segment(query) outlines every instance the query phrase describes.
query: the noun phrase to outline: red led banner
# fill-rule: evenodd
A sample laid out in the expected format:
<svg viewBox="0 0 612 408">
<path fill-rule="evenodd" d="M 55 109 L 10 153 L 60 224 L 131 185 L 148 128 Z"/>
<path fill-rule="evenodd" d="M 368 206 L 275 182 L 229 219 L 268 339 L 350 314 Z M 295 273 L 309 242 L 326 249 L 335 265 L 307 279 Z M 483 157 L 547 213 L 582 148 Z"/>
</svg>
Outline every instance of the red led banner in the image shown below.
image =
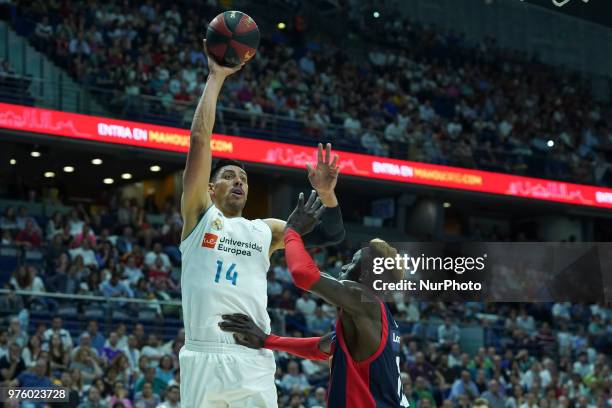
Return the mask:
<svg viewBox="0 0 612 408">
<path fill-rule="evenodd" d="M 339 151 L 341 173 L 361 177 L 464 190 L 603 208 L 612 208 L 612 189 L 518 176 L 514 175 L 406 161 Z M 0 128 L 107 143 L 120 144 L 174 152 L 188 152 L 189 131 L 184 129 L 36 108 L 0 103 Z M 312 147 L 232 136 L 214 134 L 211 143 L 213 156 L 278 166 L 303 168 L 307 162 L 316 162 L 316 149 Z"/>
</svg>

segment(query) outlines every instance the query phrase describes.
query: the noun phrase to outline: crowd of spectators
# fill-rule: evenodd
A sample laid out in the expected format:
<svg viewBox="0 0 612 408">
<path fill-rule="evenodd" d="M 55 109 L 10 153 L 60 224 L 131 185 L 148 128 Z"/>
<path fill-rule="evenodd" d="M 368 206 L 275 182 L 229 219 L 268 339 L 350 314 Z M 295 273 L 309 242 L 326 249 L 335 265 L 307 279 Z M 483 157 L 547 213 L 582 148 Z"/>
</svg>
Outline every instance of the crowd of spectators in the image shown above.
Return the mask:
<svg viewBox="0 0 612 408">
<path fill-rule="evenodd" d="M 92 213 L 79 206 L 64 215 L 56 211 L 43 225 L 42 220 L 29 216 L 27 207 L 6 207 L 0 220 L 2 246 L 15 246 L 23 250 L 25 259 L 35 260 L 27 265 L 20 265 L 10 277 L 9 286 L 14 289 L 89 295 L 157 300 L 177 299 L 180 290 L 180 253 L 178 248 L 182 224 L 180 215 L 169 201 L 161 213 L 150 200 L 145 208 L 125 199 L 110 210 Z M 58 303 L 52 300 L 42 301 L 33 300 L 36 307 L 56 309 Z M 158 214 L 159 222 L 155 225 L 147 220 L 147 212 Z M 161 316 L 162 307 L 153 301 L 149 307 Z M 125 311 L 137 305 L 121 305 Z"/>
<path fill-rule="evenodd" d="M 339 147 L 404 159 L 532 175 L 586 183 L 609 184 L 612 180 L 609 156 L 612 145 L 610 105 L 595 102 L 579 77 L 546 65 L 522 53 L 500 48 L 490 37 L 478 43 L 468 42 L 462 35 L 397 17 L 358 24 L 354 30 L 377 42 L 362 59 L 350 59 L 338 44 L 319 41 L 300 46 L 289 41 L 289 36 L 279 30 L 264 36 L 258 54 L 239 74 L 229 79 L 218 105 L 244 112 L 219 114 L 219 130 L 261 137 L 278 137 L 287 132 L 294 141 L 331 140 Z M 117 0 L 93 6 L 91 1 L 16 2 L 15 20 L 26 21 L 33 44 L 55 57 L 77 80 L 86 85 L 113 90 L 104 93 L 107 103 L 126 116 L 148 113 L 174 118 L 184 125 L 189 122 L 205 81 L 206 61 L 202 52 L 202 29 L 220 9 L 214 1 L 201 5 L 146 1 L 135 4 Z M 276 116 L 263 118 L 262 112 Z"/>
<path fill-rule="evenodd" d="M 0 59 L 0 101 L 10 103 L 17 103 L 25 105 L 32 105 L 35 100 L 32 96 L 30 91 L 31 81 L 30 77 L 17 75 L 8 60 Z"/>
<path fill-rule="evenodd" d="M 487 304 L 479 302 L 451 303 L 398 300 L 390 304 L 403 336 L 400 366 L 403 390 L 413 407 L 467 407 L 478 397 L 487 399 L 491 407 L 516 408 L 553 407 L 612 407 L 610 362 L 612 331 L 612 311 L 603 304 L 542 303 L 538 304 Z M 84 313 L 96 302 L 66 300 L 43 296 L 20 296 L 3 294 L 0 308 L 0 383 L 28 387 L 60 384 L 70 389 L 71 401 L 67 406 L 124 408 L 137 407 L 178 407 L 180 377 L 177 354 L 184 342 L 184 332 L 162 333 L 156 325 L 128 320 L 88 319 Z M 175 273 L 180 265 L 179 243 L 181 219 L 171 199 L 160 209 L 149 198 L 143 206 L 129 200 L 113 200 L 107 209 L 90 210 L 80 205 L 64 214 L 56 213 L 48 219 L 30 216 L 26 207 L 6 207 L 0 220 L 2 247 L 19 247 L 24 253 L 41 252 L 43 261 L 25 257 L 15 271 L 0 271 L 7 289 L 149 299 L 158 320 L 180 316 L 175 309 L 156 304 L 155 300 L 179 299 L 179 280 Z M 295 288 L 282 254 L 274 257 L 268 274 L 268 302 L 275 330 L 294 336 L 318 336 L 330 331 L 336 318 L 337 310 L 316 297 Z M 330 367 L 326 363 L 299 360 L 278 352 L 277 383 L 280 407 L 311 408 L 324 406 Z M 334 276 L 353 254 L 349 244 L 334 248 L 310 250 L 320 269 Z M 34 324 L 28 320 L 42 310 L 58 310 L 67 305 L 78 304 L 79 311 L 67 322 L 56 316 Z M 471 337 L 469 328 L 482 328 L 482 336 Z M 158 214 L 159 223 L 148 220 Z M 130 308 L 118 299 L 115 304 Z"/>
</svg>

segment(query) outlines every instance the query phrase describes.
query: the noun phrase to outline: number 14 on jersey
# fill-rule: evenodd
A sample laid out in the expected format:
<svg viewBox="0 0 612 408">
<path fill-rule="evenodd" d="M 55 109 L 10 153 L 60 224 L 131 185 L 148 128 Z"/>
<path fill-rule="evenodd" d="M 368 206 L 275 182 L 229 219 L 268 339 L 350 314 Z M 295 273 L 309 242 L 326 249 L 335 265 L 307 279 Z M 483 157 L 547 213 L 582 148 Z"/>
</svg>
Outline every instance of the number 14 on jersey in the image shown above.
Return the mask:
<svg viewBox="0 0 612 408">
<path fill-rule="evenodd" d="M 226 280 L 231 281 L 232 285 L 236 286 L 237 276 L 238 278 L 238 273 L 235 269 L 237 264 L 233 263 L 226 269 L 225 278 Z M 221 275 L 223 268 L 223 261 L 217 259 L 217 268 L 215 278 L 215 283 L 219 283 Z"/>
</svg>

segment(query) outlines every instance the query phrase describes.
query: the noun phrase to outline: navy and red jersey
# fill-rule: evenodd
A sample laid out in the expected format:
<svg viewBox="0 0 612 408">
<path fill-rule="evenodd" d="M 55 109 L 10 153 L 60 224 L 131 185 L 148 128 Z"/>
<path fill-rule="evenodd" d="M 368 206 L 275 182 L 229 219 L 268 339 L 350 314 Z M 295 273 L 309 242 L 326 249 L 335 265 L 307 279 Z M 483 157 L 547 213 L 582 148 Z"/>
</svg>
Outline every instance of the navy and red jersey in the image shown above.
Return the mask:
<svg viewBox="0 0 612 408">
<path fill-rule="evenodd" d="M 408 407 L 408 402 L 402 391 L 399 366 L 400 336 L 398 327 L 386 305 L 380 301 L 382 324 L 382 331 L 381 342 L 375 353 L 366 360 L 358 362 L 351 357 L 342 334 L 341 317 L 336 322 L 334 340 L 332 344 L 332 363 L 327 407 L 332 408 L 389 408 Z"/>
</svg>

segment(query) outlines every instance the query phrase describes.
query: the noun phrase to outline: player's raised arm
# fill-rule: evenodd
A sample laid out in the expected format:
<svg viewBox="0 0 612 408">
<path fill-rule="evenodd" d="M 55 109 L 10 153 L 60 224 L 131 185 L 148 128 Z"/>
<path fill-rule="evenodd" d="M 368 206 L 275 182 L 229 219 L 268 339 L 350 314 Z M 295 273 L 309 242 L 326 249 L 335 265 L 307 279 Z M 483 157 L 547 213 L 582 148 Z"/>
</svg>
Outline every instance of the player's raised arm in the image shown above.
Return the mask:
<svg viewBox="0 0 612 408">
<path fill-rule="evenodd" d="M 339 172 L 338 155 L 334 154 L 332 159 L 331 146 L 328 142 L 324 150 L 322 143 L 318 145 L 317 162 L 315 167 L 309 164 L 306 165 L 309 180 L 311 185 L 325 208 L 320 217 L 321 222 L 310 232 L 303 236 L 306 247 L 325 246 L 336 244 L 342 241 L 346 235 L 343 223 L 341 210 L 335 192 Z M 273 235 L 271 248 L 271 252 L 284 248 L 285 221 L 274 219 L 266 219 L 266 223 L 270 226 Z"/>
<path fill-rule="evenodd" d="M 272 350 L 281 351 L 303 358 L 311 360 L 325 360 L 329 359 L 333 333 L 329 333 L 321 337 L 298 338 L 288 337 L 283 337 L 272 334 L 267 334 L 256 325 L 251 318 L 243 314 L 233 314 L 231 315 L 222 315 L 223 321 L 219 323 L 220 328 L 225 331 L 233 332 L 237 344 L 256 349 L 265 348 Z"/>
<path fill-rule="evenodd" d="M 340 281 L 326 274 L 322 274 L 309 254 L 306 250 L 301 236 L 309 233 L 319 223 L 319 219 L 322 213 L 319 199 L 314 200 L 314 194 L 309 198 L 308 202 L 304 203 L 304 196 L 300 194 L 297 206 L 287 221 L 284 239 L 286 261 L 295 285 L 300 288 L 316 294 L 320 296 L 329 303 L 342 308 L 350 314 L 362 314 L 364 310 L 376 308 L 365 308 L 362 302 L 363 288 L 355 282 L 345 281 Z"/>
<path fill-rule="evenodd" d="M 208 191 L 208 185 L 210 176 L 212 159 L 210 143 L 215 120 L 216 107 L 218 96 L 225 80 L 228 76 L 238 71 L 244 64 L 231 68 L 225 67 L 218 64 L 208 54 L 206 50 L 206 43 L 204 40 L 204 48 L 208 57 L 209 74 L 203 94 L 198 103 L 191 126 L 190 145 L 183 177 L 183 193 L 181 201 L 181 210 L 184 220 L 182 239 L 186 238 L 196 225 L 199 215 L 209 206 L 211 201 Z"/>
</svg>

